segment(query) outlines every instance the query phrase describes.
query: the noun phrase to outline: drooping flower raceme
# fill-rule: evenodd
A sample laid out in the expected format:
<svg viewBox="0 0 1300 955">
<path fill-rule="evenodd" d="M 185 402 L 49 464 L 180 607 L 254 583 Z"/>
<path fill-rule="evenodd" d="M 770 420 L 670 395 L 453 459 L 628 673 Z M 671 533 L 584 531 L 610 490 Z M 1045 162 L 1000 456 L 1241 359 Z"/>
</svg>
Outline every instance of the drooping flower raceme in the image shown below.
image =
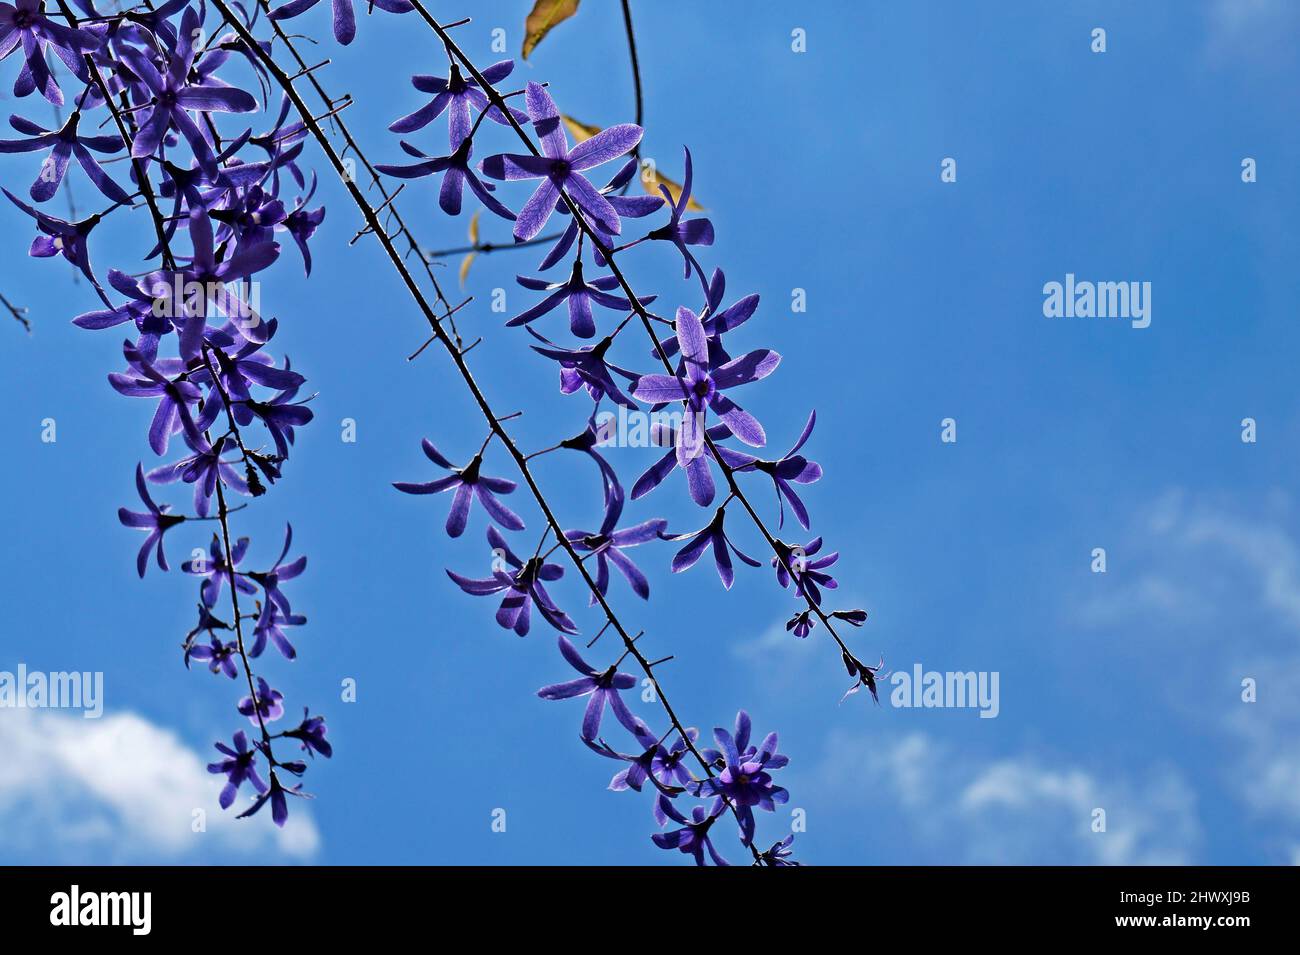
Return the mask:
<svg viewBox="0 0 1300 955">
<path fill-rule="evenodd" d="M 310 268 L 309 243 L 324 217 L 324 208 L 307 209 L 310 192 L 291 195 L 280 189 L 305 184 L 295 163 L 306 129 L 280 119 L 255 141 L 248 128 L 222 129 L 220 124 L 258 110 L 258 98 L 243 87 L 261 82 L 252 51 L 227 37 L 207 38 L 208 5 L 179 0 L 124 12 L 97 11 L 91 0 L 75 0 L 86 21 L 37 0 L 0 1 L 0 61 L 17 64 L 16 96 L 37 92 L 56 105 L 71 101 L 67 117 L 50 129 L 19 114 L 9 120 L 19 138 L 0 139 L 0 153 L 32 153 L 42 157 L 37 177 L 27 190 L 30 203 L 5 190 L 7 198 L 32 221 L 37 233 L 28 253 L 38 259 L 62 256 L 78 269 L 99 299 L 96 308 L 73 319 L 81 329 L 126 329 L 119 353 L 126 363 L 108 375 L 109 385 L 123 396 L 145 399 L 152 412 L 138 449 L 157 461 L 135 464 L 135 494 L 144 505 L 119 508 L 119 522 L 145 534 L 135 559 L 141 577 L 151 561 L 163 572 L 171 568 L 163 545 L 198 522 L 210 523 L 211 543 L 180 565 L 197 585 L 197 621 L 182 640 L 181 662 L 194 673 L 235 685 L 230 716 L 242 725 L 208 770 L 227 778 L 218 803 L 230 809 L 243 791 L 250 801 L 245 817 L 270 801 L 275 824 L 286 823 L 288 794 L 303 795 L 300 784 L 285 786 L 281 774 L 301 776 L 307 765 L 279 757 L 292 746 L 330 757 L 323 717 L 310 716 L 296 729 L 277 734 L 269 727 L 284 714 L 285 696 L 251 662 L 269 645 L 291 660 L 297 654 L 285 631 L 305 624 L 306 616 L 291 609 L 284 588 L 305 569 L 305 558 L 288 559 L 287 550 L 268 568 L 250 537 L 231 534 L 239 499 L 260 496 L 285 468 L 296 429 L 311 421 L 310 399 L 297 397 L 306 379 L 267 352 L 279 323 L 259 315 L 257 282 L 278 259 L 276 233 L 288 232 Z M 104 285 L 90 260 L 106 218 L 124 219 L 133 207 L 142 226 L 144 259 L 115 262 Z M 69 181 L 68 167 L 74 159 L 109 205 L 80 218 L 65 219 L 47 210 Z M 170 487 L 184 489 L 180 508 L 156 497 Z M 121 256 L 123 246 L 107 244 L 99 251 Z"/>
<path fill-rule="evenodd" d="M 447 573 L 462 592 L 495 598 L 499 625 L 523 636 L 535 611 L 559 633 L 560 654 L 579 677 L 541 690 L 544 700 L 587 699 L 577 735 L 596 753 L 624 764 L 611 783 L 616 791 L 654 790 L 655 843 L 703 862 L 726 863 L 714 843 L 717 822 L 732 818 L 755 863 L 789 864 L 789 838 L 762 853 L 755 847 L 755 813 L 786 798 L 770 774 L 785 764 L 772 736 L 752 747 L 743 712 L 733 736 L 715 730 L 720 750 L 697 750 L 697 731 L 672 715 L 651 662 L 608 605 L 611 563 L 641 599 L 651 593 L 646 568 L 667 539 L 685 543 L 671 566 L 682 571 L 711 547 L 721 577 L 731 585 L 731 556 L 759 564 L 735 546 L 725 513 L 744 494 L 737 477 L 763 473 L 806 528 L 810 516 L 791 485 L 813 483 L 821 471 L 800 454 L 813 422 L 784 457 L 768 462 L 727 443 L 764 447 L 768 435 L 725 391 L 765 379 L 781 359 L 765 347 L 731 358 L 730 337 L 756 313 L 757 295 L 725 307 L 721 271 L 708 284 L 697 254 L 716 241 L 711 221 L 688 216 L 696 171 L 688 150 L 684 187 L 629 197 L 643 132 L 636 124 L 613 125 L 571 146 L 558 108 L 541 83 L 527 83 L 522 114 L 493 87 L 513 71 L 509 61 L 476 71 L 444 33 L 449 59 L 445 78 L 421 75 L 414 85 L 433 99 L 391 127 L 415 135 L 446 115 L 448 152 L 400 143 L 414 163 L 376 167 L 383 173 L 417 179 L 439 173 L 441 209 L 457 215 L 468 196 L 512 225 L 517 242 L 537 237 L 557 212 L 564 228 L 540 264 L 543 274 L 566 261 L 564 273 L 520 277 L 525 292 L 538 293 L 509 324 L 529 326 L 564 303 L 574 344 L 527 326 L 539 355 L 559 366 L 562 393 L 584 396 L 581 432 L 533 455 L 521 456 L 496 418 L 487 442 L 466 466 L 456 467 L 426 440 L 425 454 L 446 476 L 396 487 L 412 495 L 453 491 L 445 532 L 460 538 L 477 499 L 489 521 L 490 575 Z M 54 196 L 73 157 L 113 206 L 78 221 L 63 220 L 8 195 L 39 231 L 30 253 L 68 258 L 89 279 L 105 307 L 75 319 L 84 329 L 126 328 L 125 368 L 109 377 L 115 390 L 152 403 L 147 445 L 162 461 L 136 472 L 143 511 L 121 509 L 122 523 L 146 532 L 136 568 L 143 574 L 150 556 L 166 570 L 163 536 L 194 521 L 216 521 L 210 546 L 180 566 L 199 583 L 198 619 L 184 640 L 184 661 L 242 686 L 235 708 L 246 722 L 210 769 L 228 779 L 219 802 L 230 807 L 247 781 L 254 797 L 240 817 L 254 816 L 269 802 L 274 823 L 284 825 L 291 795 L 308 795 L 285 778 L 306 773 L 309 760 L 283 758 L 276 748 L 295 745 L 307 757 L 332 755 L 324 720 L 306 710 L 298 727 L 280 730 L 288 701 L 251 661 L 292 660 L 306 617 L 285 592 L 306 568 L 306 557 L 290 558 L 292 532 L 269 567 L 249 537 L 231 535 L 232 499 L 258 497 L 283 473 L 298 429 L 313 420 L 302 374 L 270 354 L 279 320 L 262 316 L 253 286 L 279 259 L 278 233 L 293 238 L 307 272 L 324 210 L 308 208 L 305 139 L 320 132 L 305 110 L 290 123 L 287 94 L 274 124 L 219 129 L 258 107 L 258 98 L 231 81 L 230 64 L 248 63 L 266 101 L 269 81 L 291 89 L 272 57 L 293 39 L 276 30 L 277 45 L 254 43 L 243 18 L 222 0 L 211 1 L 235 33 L 216 43 L 202 39 L 207 6 L 174 0 L 140 13 L 102 15 L 80 0 L 92 23 L 56 28 L 35 0 L 0 5 L 0 60 L 22 45 L 25 65 L 15 92 L 62 96 L 52 77 L 31 61 L 52 49 L 82 85 L 72 118 L 55 130 L 16 120 L 14 151 L 49 152 L 31 199 L 39 205 Z M 529 489 L 544 512 L 546 531 L 531 557 L 520 557 L 505 535 L 524 531 L 524 521 L 499 498 L 517 490 L 514 481 L 483 475 L 484 454 L 493 437 L 508 445 L 516 465 L 552 451 L 576 451 L 593 463 L 591 512 L 564 532 L 525 466 Z M 690 498 L 701 507 L 714 503 L 716 466 L 729 492 L 703 529 L 673 536 L 655 514 L 632 517 L 615 462 L 634 441 L 607 441 L 595 424 L 605 398 L 627 410 L 638 400 L 668 419 L 652 428 L 658 461 L 634 484 L 631 501 L 643 500 L 677 466 L 686 471 Z M 607 619 L 590 646 L 612 627 L 622 641 L 621 655 L 604 666 L 591 665 L 570 639 L 580 628 L 550 593 L 565 573 L 549 556 L 563 549 Z M 106 215 L 120 215 L 131 206 L 148 209 L 156 235 L 144 262 L 109 270 L 107 291 L 89 263 L 91 234 Z M 623 252 L 663 240 L 683 257 L 686 286 L 672 291 L 672 320 L 648 311 L 656 297 L 635 293 L 617 262 Z M 820 610 L 818 594 L 831 583 L 826 566 L 790 565 L 777 541 L 777 572 L 817 620 L 856 623 L 852 611 Z M 89 155 L 126 148 L 134 196 Z M 332 0 L 334 35 L 345 44 L 356 36 L 353 0 Z M 186 487 L 193 514 L 156 503 L 149 485 Z M 486 131 L 523 138 L 524 150 L 495 151 L 482 143 Z M 318 0 L 292 0 L 271 12 L 275 22 L 303 16 Z M 665 726 L 631 712 L 637 700 L 663 704 Z M 845 650 L 846 667 L 866 686 L 874 673 Z M 597 166 L 626 157 L 620 171 L 592 182 Z M 92 117 L 123 135 L 84 136 Z M 409 0 L 380 0 L 381 11 L 407 13 Z M 511 195 L 517 182 L 530 183 L 531 194 Z M 624 550 L 645 548 L 634 564 Z"/>
</svg>

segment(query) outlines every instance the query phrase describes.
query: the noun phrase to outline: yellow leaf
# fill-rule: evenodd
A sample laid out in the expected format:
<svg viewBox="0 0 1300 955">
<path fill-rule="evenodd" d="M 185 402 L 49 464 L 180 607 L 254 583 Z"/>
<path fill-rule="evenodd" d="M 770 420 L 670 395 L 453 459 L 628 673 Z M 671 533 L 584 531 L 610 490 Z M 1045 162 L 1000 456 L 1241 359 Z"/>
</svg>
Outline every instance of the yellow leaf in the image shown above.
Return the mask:
<svg viewBox="0 0 1300 955">
<path fill-rule="evenodd" d="M 575 15 L 578 9 L 580 0 L 536 0 L 531 11 L 527 16 L 524 27 L 525 37 L 522 48 L 522 58 L 527 59 L 534 48 L 546 37 L 553 27 Z"/>
<path fill-rule="evenodd" d="M 479 217 L 482 210 L 476 210 L 473 214 L 469 222 L 468 235 L 471 244 L 478 244 L 479 238 Z"/>
<path fill-rule="evenodd" d="M 643 160 L 641 172 L 639 178 L 645 191 L 652 195 L 661 195 L 659 188 L 661 185 L 666 187 L 674 203 L 679 199 L 682 189 L 681 185 L 661 173 L 649 161 Z M 692 196 L 687 203 L 687 209 L 694 211 L 704 211 L 704 207 Z"/>
<path fill-rule="evenodd" d="M 478 253 L 471 252 L 464 257 L 459 268 L 459 284 L 463 290 L 472 263 L 476 257 Z"/>
<path fill-rule="evenodd" d="M 569 132 L 574 137 L 575 143 L 580 143 L 591 138 L 601 131 L 601 127 L 584 124 L 568 116 L 562 115 L 561 118 Z"/>
</svg>

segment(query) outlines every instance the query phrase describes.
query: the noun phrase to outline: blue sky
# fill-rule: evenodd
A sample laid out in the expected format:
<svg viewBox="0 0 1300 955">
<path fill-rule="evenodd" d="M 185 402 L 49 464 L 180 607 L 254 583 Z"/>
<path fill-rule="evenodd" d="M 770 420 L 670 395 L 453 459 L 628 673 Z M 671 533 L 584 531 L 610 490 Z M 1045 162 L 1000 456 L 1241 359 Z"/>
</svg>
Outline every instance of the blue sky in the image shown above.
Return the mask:
<svg viewBox="0 0 1300 955">
<path fill-rule="evenodd" d="M 744 397 L 781 450 L 815 406 L 819 422 L 808 452 L 827 472 L 805 497 L 838 562 L 839 601 L 872 614 L 851 645 L 895 670 L 997 671 L 1000 715 L 838 701 L 848 681 L 823 632 L 799 642 L 782 629 L 795 604 L 765 570 L 744 572 L 728 594 L 707 566 L 669 576 L 670 545 L 640 551 L 654 591 L 646 605 L 615 583 L 616 606 L 654 655 L 676 654 L 661 676 L 683 718 L 707 730 L 747 707 L 759 731 L 780 730 L 791 803 L 759 826 L 770 842 L 804 809 L 798 856 L 812 863 L 1277 863 L 1300 859 L 1300 515 L 1295 488 L 1300 417 L 1290 384 L 1297 345 L 1297 61 L 1291 3 L 1008 3 L 634 4 L 646 91 L 646 154 L 677 179 L 685 143 L 718 240 L 702 261 L 725 268 L 731 296 L 758 291 L 763 303 L 735 346 L 780 350 L 782 369 Z M 662 863 L 646 796 L 604 791 L 614 767 L 577 741 L 581 704 L 542 703 L 534 690 L 569 674 L 544 626 L 521 640 L 495 627 L 489 607 L 457 592 L 442 568 L 484 575 L 488 560 L 481 513 L 458 542 L 441 535 L 447 501 L 396 494 L 389 481 L 430 479 L 421 436 L 463 462 L 484 436 L 475 411 L 435 350 L 408 364 L 425 327 L 372 240 L 347 246 L 360 222 L 339 185 L 322 183 L 328 216 L 314 243 L 315 275 L 305 282 L 292 249 L 264 279 L 263 308 L 282 319 L 276 342 L 319 393 L 282 484 L 234 518 L 259 563 L 274 559 L 286 519 L 311 562 L 293 597 L 309 618 L 293 665 L 266 657 L 274 684 L 328 718 L 337 756 L 308 774 L 316 800 L 280 835 L 264 820 L 222 821 L 202 762 L 238 724 L 230 683 L 182 669 L 177 648 L 193 614 L 194 588 L 178 574 L 135 577 L 136 536 L 119 525 L 151 410 L 108 389 L 121 335 L 80 331 L 66 321 L 94 304 L 63 264 L 25 258 L 30 226 L 15 208 L 1 209 L 0 291 L 30 308 L 35 332 L 0 325 L 6 626 L 0 668 L 104 671 L 105 717 L 1 711 L 0 859 L 7 862 Z M 524 447 L 542 447 L 581 428 L 582 405 L 555 394 L 554 372 L 485 303 L 504 287 L 512 314 L 530 300 L 512 279 L 541 257 L 529 250 L 479 257 L 469 276 L 463 326 L 484 337 L 471 362 L 496 408 L 528 411 L 514 429 Z M 401 161 L 387 123 L 423 102 L 404 77 L 443 70 L 435 43 L 410 17 L 372 16 L 320 77 L 356 97 L 347 119 L 374 161 Z M 601 127 L 632 118 L 618 5 L 587 3 L 512 78 L 546 80 L 563 112 Z M 1151 282 L 1152 324 L 1043 317 L 1043 285 L 1070 273 L 1095 281 Z M 593 525 L 594 471 L 552 455 L 537 467 L 567 525 Z M 478 2 L 458 36 L 484 64 L 495 27 L 517 52 L 526 2 Z M 428 180 L 402 194 L 402 210 L 427 246 L 460 245 L 468 223 L 443 217 Z M 696 298 L 669 254 L 655 247 L 632 259 L 631 279 L 665 308 Z M 677 476 L 628 512 L 685 530 L 705 523 Z M 98 267 L 137 268 L 148 228 L 137 217 L 92 249 Z M 588 634 L 599 624 L 571 580 L 556 593 Z M 610 459 L 631 481 L 654 452 L 621 448 Z M 11 191 L 35 173 L 30 155 L 0 161 Z M 30 98 L 9 107 L 39 120 L 48 108 Z M 190 833 L 190 812 L 209 809 L 209 832 Z M 1257 160 L 1258 182 L 1241 182 L 1242 158 Z M 173 564 L 199 543 L 169 539 Z M 944 158 L 957 159 L 957 182 L 939 181 Z M 1107 573 L 1090 572 L 1095 547 L 1107 549 Z M 940 442 L 942 419 L 956 419 L 957 442 Z M 1106 29 L 1107 52 L 1090 52 L 1093 28 Z M 1258 441 L 1240 440 L 1244 417 L 1257 420 Z M 57 442 L 40 441 L 44 418 L 57 421 Z M 339 440 L 345 418 L 356 420 L 357 443 Z M 793 289 L 806 290 L 807 312 L 791 312 Z M 539 518 L 524 506 L 526 551 Z M 793 29 L 806 30 L 807 52 L 791 51 Z M 358 685 L 357 702 L 339 700 L 345 678 Z M 294 23 L 324 29 L 322 8 Z M 1257 683 L 1258 702 L 1241 701 L 1245 678 Z M 1106 832 L 1091 831 L 1094 809 L 1106 810 Z M 413 138 L 433 150 L 443 127 Z M 751 528 L 740 545 L 763 552 Z"/>
</svg>

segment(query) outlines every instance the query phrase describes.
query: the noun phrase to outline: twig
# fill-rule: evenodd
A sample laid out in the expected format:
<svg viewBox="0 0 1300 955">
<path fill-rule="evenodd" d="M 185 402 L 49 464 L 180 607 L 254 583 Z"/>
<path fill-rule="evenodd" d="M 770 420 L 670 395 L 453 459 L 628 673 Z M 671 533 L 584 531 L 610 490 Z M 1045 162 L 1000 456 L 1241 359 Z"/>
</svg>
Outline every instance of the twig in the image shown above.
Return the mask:
<svg viewBox="0 0 1300 955">
<path fill-rule="evenodd" d="M 29 335 L 31 331 L 31 325 L 29 320 L 26 316 L 28 309 L 25 307 L 16 306 L 2 293 L 0 293 L 0 301 L 13 318 L 20 323 Z"/>
</svg>

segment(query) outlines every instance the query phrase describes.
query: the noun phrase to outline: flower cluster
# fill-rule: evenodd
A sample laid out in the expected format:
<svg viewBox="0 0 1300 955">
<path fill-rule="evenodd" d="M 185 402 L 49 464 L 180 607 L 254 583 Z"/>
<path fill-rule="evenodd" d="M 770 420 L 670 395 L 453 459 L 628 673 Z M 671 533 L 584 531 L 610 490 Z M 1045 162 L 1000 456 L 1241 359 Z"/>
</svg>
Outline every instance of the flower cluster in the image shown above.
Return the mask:
<svg viewBox="0 0 1300 955">
<path fill-rule="evenodd" d="M 240 122 L 225 136 L 217 124 L 258 112 L 259 100 L 240 86 L 258 81 L 257 60 L 234 33 L 207 34 L 205 5 L 171 0 L 147 11 L 109 13 L 80 0 L 81 22 L 61 3 L 59 15 L 46 11 L 43 0 L 0 3 L 0 61 L 21 50 L 21 67 L 12 91 L 19 99 L 36 92 L 55 105 L 71 102 L 71 112 L 57 130 L 16 114 L 9 121 L 20 138 L 0 141 L 0 152 L 45 154 L 26 201 L 5 189 L 6 197 L 34 221 L 33 257 L 65 257 L 87 278 L 103 305 L 72 320 L 83 329 L 123 329 L 122 368 L 108 375 L 109 385 L 121 395 L 144 400 L 152 410 L 145 443 L 161 464 L 135 467 L 135 483 L 142 507 L 119 509 L 121 524 L 145 532 L 136 567 L 143 578 L 151 561 L 169 571 L 166 545 L 182 525 L 212 524 L 211 543 L 179 568 L 198 581 L 197 621 L 182 642 L 182 661 L 239 684 L 232 708 L 253 726 L 253 739 L 240 729 L 208 770 L 226 778 L 219 805 L 229 808 L 246 781 L 255 797 L 240 815 L 254 815 L 269 801 L 275 824 L 286 823 L 288 795 L 305 795 L 284 778 L 303 776 L 308 764 L 283 752 L 295 746 L 307 755 L 331 756 L 324 720 L 307 712 L 295 729 L 273 730 L 285 713 L 284 696 L 252 669 L 269 645 L 289 661 L 298 654 L 287 634 L 307 621 L 291 604 L 286 587 L 307 568 L 306 556 L 290 557 L 293 530 L 288 528 L 279 557 L 263 570 L 248 566 L 250 540 L 230 536 L 234 497 L 258 497 L 281 477 L 298 429 L 312 420 L 303 375 L 269 353 L 279 322 L 262 314 L 259 277 L 281 257 L 281 236 L 293 238 L 310 272 L 309 243 L 325 212 L 306 208 L 312 193 L 296 163 L 306 130 L 281 114 L 273 127 L 257 133 Z M 91 235 L 104 218 L 146 206 L 153 220 L 154 244 L 141 266 L 95 270 L 90 257 Z M 74 159 L 108 205 L 103 211 L 69 222 L 47 211 Z M 191 508 L 184 513 L 154 499 L 168 485 L 183 486 Z M 110 175 L 94 154 L 130 162 Z M 67 70 L 56 75 L 47 54 Z"/>
<path fill-rule="evenodd" d="M 736 331 L 758 312 L 757 294 L 729 301 L 723 271 L 706 272 L 699 256 L 715 242 L 714 227 L 692 200 L 694 160 L 684 149 L 684 182 L 630 196 L 644 130 L 631 123 L 575 135 L 544 85 L 502 95 L 496 87 L 514 71 L 509 60 L 478 70 L 418 0 L 375 0 L 386 13 L 418 13 L 447 53 L 446 76 L 416 74 L 411 84 L 432 99 L 388 127 L 400 136 L 419 134 L 445 115 L 448 144 L 398 143 L 411 162 L 371 165 L 334 115 L 350 150 L 372 171 L 406 179 L 440 177 L 438 205 L 446 215 L 461 215 L 468 194 L 491 214 L 509 222 L 515 243 L 547 246 L 536 272 L 517 281 L 538 298 L 506 322 L 532 336 L 532 350 L 556 366 L 561 393 L 581 397 L 583 430 L 549 448 L 524 456 L 473 384 L 458 337 L 452 344 L 360 191 L 348 181 L 350 194 L 392 261 L 489 421 L 489 436 L 463 466 L 424 440 L 423 453 L 442 474 L 395 487 L 416 496 L 452 492 L 445 532 L 454 539 L 483 518 L 493 559 L 489 577 L 446 571 L 454 584 L 470 596 L 491 597 L 500 627 L 525 637 L 536 617 L 558 633 L 559 654 L 579 676 L 538 691 L 547 700 L 586 698 L 579 737 L 594 753 L 621 763 L 610 789 L 654 792 L 655 846 L 724 865 L 713 826 L 728 818 L 755 864 L 790 865 L 792 835 L 759 850 L 754 809 L 772 812 L 789 797 L 772 775 L 787 764 L 773 733 L 754 744 L 748 713 L 739 712 L 733 731 L 714 729 L 715 748 L 697 747 L 698 731 L 678 722 L 652 662 L 610 608 L 611 566 L 640 599 L 649 599 L 648 557 L 628 551 L 673 541 L 672 573 L 686 572 L 710 551 L 724 589 L 733 586 L 736 564 L 763 566 L 736 543 L 751 524 L 769 551 L 777 582 L 801 604 L 787 628 L 803 638 L 820 622 L 833 638 L 851 677 L 875 696 L 877 667 L 863 665 L 834 630 L 835 621 L 861 626 L 865 612 L 823 608 L 824 595 L 837 587 L 821 536 L 799 545 L 775 537 L 742 487 L 761 473 L 773 485 L 780 531 L 788 509 L 806 532 L 812 524 L 799 488 L 819 481 L 822 469 L 802 453 L 815 425 L 815 412 L 784 456 L 760 458 L 769 436 L 756 416 L 736 402 L 777 370 L 782 356 L 768 347 L 733 352 Z M 259 277 L 279 259 L 283 235 L 292 238 L 310 275 L 310 242 L 325 216 L 300 165 L 306 138 L 313 135 L 340 173 L 343 162 L 294 89 L 293 78 L 310 71 L 279 22 L 306 14 L 318 0 L 290 0 L 268 13 L 276 45 L 253 39 L 251 17 L 224 0 L 209 1 L 233 32 L 206 36 L 207 3 L 169 0 L 150 10 L 102 14 L 82 0 L 82 23 L 60 3 L 62 24 L 47 16 L 41 0 L 0 3 L 0 61 L 21 48 L 23 64 L 13 93 L 66 101 L 45 54 L 53 52 L 78 83 L 72 115 L 55 130 L 15 115 L 16 140 L 0 142 L 0 151 L 48 153 L 26 200 L 5 192 L 36 224 L 31 256 L 63 256 L 84 274 L 105 307 L 74 319 L 81 328 L 126 328 L 125 369 L 108 376 L 115 391 L 152 402 L 147 444 L 162 463 L 134 474 L 144 510 L 121 509 L 121 523 L 146 532 L 136 567 L 169 569 L 163 538 L 182 523 L 214 522 L 211 544 L 180 567 L 199 580 L 198 620 L 183 642 L 183 660 L 246 685 L 234 708 L 254 729 L 237 731 L 208 770 L 227 779 L 219 802 L 229 808 L 247 781 L 254 799 L 241 815 L 253 815 L 267 803 L 281 826 L 308 763 L 278 757 L 272 747 L 290 739 L 308 756 L 332 754 L 323 719 L 307 711 L 297 728 L 272 732 L 287 711 L 284 696 L 252 667 L 270 646 L 289 661 L 298 654 L 289 634 L 305 623 L 283 588 L 306 569 L 288 530 L 278 558 L 263 571 L 249 566 L 250 540 L 230 532 L 233 496 L 260 497 L 282 474 L 298 429 L 312 420 L 302 374 L 268 352 L 279 323 L 262 314 Z M 572 530 L 559 523 L 528 468 L 533 457 L 563 451 L 584 455 L 600 477 L 599 506 Z M 98 223 L 139 201 L 149 209 L 157 239 L 142 270 L 96 273 L 88 242 Z M 572 641 L 580 627 L 547 588 L 564 578 L 563 554 L 606 619 L 587 648 L 611 628 L 623 643 L 617 660 L 602 668 L 590 664 Z M 663 315 L 649 310 L 659 298 L 634 292 L 617 261 L 626 251 L 661 241 L 681 258 L 685 285 Z M 653 415 L 654 458 L 627 491 L 609 448 L 605 403 Z M 627 511 L 681 469 L 690 501 L 712 513 L 699 528 L 672 532 L 664 517 L 628 518 Z M 509 454 L 546 520 L 532 555 L 507 539 L 527 528 L 512 504 L 517 482 L 484 472 L 493 439 Z M 41 208 L 56 193 L 73 157 L 110 206 L 81 220 L 66 221 Z M 216 123 L 258 111 L 259 99 L 228 79 L 228 63 L 239 64 L 264 106 L 276 86 L 284 96 L 275 123 L 257 132 L 239 123 L 223 136 Z M 662 731 L 633 712 L 623 694 L 639 685 L 663 707 Z M 334 35 L 344 45 L 356 38 L 353 0 L 332 0 Z M 192 514 L 155 502 L 154 486 L 192 484 Z M 522 143 L 523 152 L 477 150 L 485 129 Z M 106 173 L 93 152 L 130 162 L 130 188 Z M 274 61 L 277 45 L 292 52 L 301 69 L 292 78 Z M 83 135 L 94 113 L 116 134 Z M 331 115 L 341 108 L 311 79 Z M 452 312 L 420 252 L 440 303 Z M 379 187 L 393 216 L 395 196 Z M 636 745 L 611 738 L 621 728 Z M 505 101 L 522 94 L 522 111 Z"/>
<path fill-rule="evenodd" d="M 495 558 L 491 577 L 479 579 L 448 570 L 451 579 L 469 595 L 501 597 L 496 622 L 522 636 L 529 632 L 531 607 L 558 632 L 561 657 L 581 676 L 538 691 L 545 700 L 587 697 L 579 738 L 597 754 L 625 763 L 609 788 L 640 790 L 647 782 L 655 789 L 654 819 L 669 829 L 654 836 L 655 845 L 688 853 L 698 862 L 724 862 L 709 833 L 716 820 L 730 815 L 757 863 L 788 864 L 788 839 L 764 853 L 755 848 L 755 807 L 771 811 L 788 796 L 770 775 L 786 763 L 773 735 L 751 746 L 749 715 L 740 713 L 734 734 L 715 729 L 718 749 L 695 749 L 695 731 L 674 721 L 660 733 L 630 710 L 622 695 L 640 680 L 618 667 L 630 655 L 658 691 L 653 668 L 628 641 L 618 661 L 602 669 L 588 663 L 570 640 L 578 628 L 544 588 L 565 573 L 550 557 L 561 548 L 575 559 L 608 620 L 601 632 L 618 622 L 607 603 L 612 565 L 639 598 L 649 599 L 650 581 L 626 550 L 665 541 L 679 544 L 670 570 L 684 573 L 710 550 L 724 588 L 734 584 L 734 559 L 756 568 L 762 563 L 739 548 L 728 515 L 743 495 L 736 476 L 762 474 L 773 484 L 782 528 L 787 505 L 801 527 L 810 528 L 810 515 L 796 487 L 817 482 L 822 468 L 800 453 L 815 428 L 815 412 L 787 453 L 771 460 L 755 454 L 768 443 L 764 426 L 732 396 L 776 372 L 782 356 L 768 347 L 731 354 L 732 334 L 757 312 L 757 294 L 727 303 L 725 275 L 718 269 L 707 282 L 696 252 L 716 238 L 710 220 L 691 216 L 692 158 L 685 151 L 685 181 L 677 192 L 661 186 L 660 195 L 628 196 L 643 130 L 632 124 L 616 125 L 571 144 L 561 114 L 546 87 L 528 82 L 521 116 L 493 86 L 513 71 L 508 60 L 478 72 L 449 48 L 448 77 L 415 76 L 415 88 L 438 95 L 428 106 L 391 124 L 395 132 L 411 134 L 445 111 L 449 113 L 449 153 L 432 158 L 406 139 L 400 146 L 419 163 L 377 166 L 381 172 L 409 179 L 442 175 L 440 207 L 458 215 L 465 182 L 488 210 L 511 223 L 515 242 L 539 241 L 548 246 L 538 268 L 543 273 L 567 262 L 557 279 L 520 274 L 518 284 L 540 297 L 505 323 L 528 328 L 535 352 L 558 365 L 561 392 L 586 395 L 586 430 L 530 457 L 568 449 L 590 456 L 601 476 L 600 517 L 595 530 L 566 530 L 544 551 L 553 529 L 548 525 L 530 559 L 517 557 L 505 534 L 524 530 L 523 521 L 492 495 L 516 490 L 512 482 L 480 475 L 483 456 L 495 436 L 513 450 L 506 433 L 495 427 L 468 466 L 458 469 L 424 441 L 426 456 L 450 475 L 427 483 L 394 485 L 407 493 L 424 494 L 457 489 L 446 531 L 454 538 L 465 529 L 470 500 L 477 495 L 488 518 L 487 539 Z M 771 544 L 777 581 L 806 605 L 794 633 L 805 637 L 817 620 L 864 621 L 864 612 L 821 610 L 824 593 L 838 586 L 829 571 L 839 555 L 822 552 L 822 538 L 803 544 L 786 543 L 761 528 Z M 677 305 L 671 320 L 648 311 L 656 296 L 634 294 L 614 258 L 638 244 L 669 241 L 682 258 L 686 280 L 697 277 L 702 302 Z M 653 430 L 658 459 L 634 482 L 630 498 L 610 457 L 611 435 L 598 423 L 604 402 L 663 416 Z M 713 514 L 700 529 L 671 534 L 663 517 L 625 521 L 625 507 L 653 491 L 677 468 L 684 472 L 689 498 Z M 471 159 L 485 117 L 513 130 L 528 152 L 491 153 L 476 164 Z M 627 358 L 615 363 L 614 348 L 635 324 L 642 324 L 664 372 L 628 370 L 645 359 L 644 346 L 629 345 Z M 627 753 L 600 734 L 606 707 L 637 745 Z M 574 345 L 556 341 L 567 329 L 537 331 L 563 303 Z M 846 668 L 874 693 L 873 675 L 841 643 Z M 493 183 L 534 182 L 517 207 Z M 621 169 L 602 187 L 594 177 L 602 165 L 621 161 Z M 568 220 L 557 236 L 542 235 L 554 215 Z M 717 505 L 719 471 L 730 493 Z M 703 800 L 691 809 L 677 808 L 682 797 Z"/>
</svg>

